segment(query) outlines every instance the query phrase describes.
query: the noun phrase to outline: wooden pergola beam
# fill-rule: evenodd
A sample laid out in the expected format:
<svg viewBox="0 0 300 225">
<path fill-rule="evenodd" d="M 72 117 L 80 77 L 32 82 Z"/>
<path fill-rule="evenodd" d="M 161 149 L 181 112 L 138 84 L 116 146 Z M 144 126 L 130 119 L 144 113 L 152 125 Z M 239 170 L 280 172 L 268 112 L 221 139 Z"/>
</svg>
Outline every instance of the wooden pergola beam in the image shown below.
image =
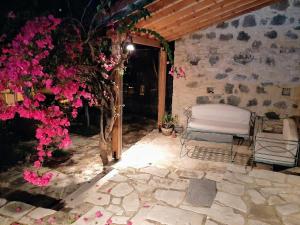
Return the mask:
<svg viewBox="0 0 300 225">
<path fill-rule="evenodd" d="M 158 40 L 150 38 L 137 35 L 132 35 L 132 39 L 133 43 L 137 44 L 146 45 L 144 46 L 149 46 L 153 47 L 160 48 L 160 42 Z"/>
<path fill-rule="evenodd" d="M 168 5 L 172 4 L 176 1 L 174 0 L 157 0 L 152 3 L 146 6 L 146 7 L 149 11 L 150 12 L 154 12 L 158 11 L 162 9 Z"/>
<path fill-rule="evenodd" d="M 166 79 L 167 61 L 167 55 L 165 51 L 161 48 L 159 58 L 159 70 L 158 89 L 158 116 L 157 120 L 158 122 L 158 126 L 159 128 L 162 124 L 162 119 L 164 115 L 165 111 L 165 107 L 166 89 Z"/>
<path fill-rule="evenodd" d="M 263 7 L 268 5 L 272 2 L 274 2 L 274 0 L 257 0 L 253 2 L 249 2 L 248 0 L 247 4 L 228 11 L 225 13 L 220 9 L 219 8 L 220 13 L 216 14 L 216 15 L 205 18 L 203 21 L 195 20 L 196 21 L 191 21 L 185 26 L 181 25 L 182 29 L 178 29 L 174 28 L 162 33 L 162 34 L 166 39 L 170 41 L 175 40 L 181 37 L 186 34 L 208 27 L 214 24 L 217 24 L 238 16 L 252 11 Z"/>
</svg>

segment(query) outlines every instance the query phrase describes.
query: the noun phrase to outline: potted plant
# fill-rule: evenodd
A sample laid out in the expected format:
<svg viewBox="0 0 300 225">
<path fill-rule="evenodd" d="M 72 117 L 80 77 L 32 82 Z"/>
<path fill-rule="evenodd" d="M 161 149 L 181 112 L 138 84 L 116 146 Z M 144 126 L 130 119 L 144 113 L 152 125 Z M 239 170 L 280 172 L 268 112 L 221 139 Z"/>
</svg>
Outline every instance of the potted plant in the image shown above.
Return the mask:
<svg viewBox="0 0 300 225">
<path fill-rule="evenodd" d="M 174 119 L 171 114 L 165 114 L 163 118 L 162 123 L 161 130 L 163 134 L 167 136 L 171 135 L 174 128 Z"/>
</svg>

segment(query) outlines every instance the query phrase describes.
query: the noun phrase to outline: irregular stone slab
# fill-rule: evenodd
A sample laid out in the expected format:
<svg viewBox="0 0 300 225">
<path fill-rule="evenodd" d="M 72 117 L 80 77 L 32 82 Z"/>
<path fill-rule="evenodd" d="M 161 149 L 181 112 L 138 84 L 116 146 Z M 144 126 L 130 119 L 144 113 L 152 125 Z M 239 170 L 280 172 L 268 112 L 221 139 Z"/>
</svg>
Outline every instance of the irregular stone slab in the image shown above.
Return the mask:
<svg viewBox="0 0 300 225">
<path fill-rule="evenodd" d="M 165 177 L 169 172 L 169 170 L 164 168 L 152 167 L 145 167 L 147 168 L 142 168 L 140 171 L 144 173 L 146 173 L 160 177 Z"/>
<path fill-rule="evenodd" d="M 260 193 L 261 193 L 266 197 L 268 197 L 272 195 L 276 195 L 290 193 L 295 193 L 293 192 L 297 190 L 295 190 L 286 188 L 278 188 L 272 187 L 268 187 L 266 188 L 262 188 L 260 189 Z"/>
<path fill-rule="evenodd" d="M 153 191 L 155 187 L 145 184 L 140 183 L 136 183 L 138 184 L 134 185 L 134 188 L 140 193 L 144 193 L 151 192 Z"/>
<path fill-rule="evenodd" d="M 138 194 L 134 192 L 128 195 L 129 196 L 124 197 L 123 202 L 123 208 L 124 208 L 126 212 L 131 211 L 137 211 L 139 207 L 140 204 Z"/>
<path fill-rule="evenodd" d="M 257 220 L 249 219 L 248 221 L 248 225 L 272 225 L 268 223 L 267 223 Z"/>
<path fill-rule="evenodd" d="M 188 180 L 178 179 L 174 181 L 170 184 L 169 188 L 171 189 L 184 190 L 188 187 L 189 183 Z"/>
<path fill-rule="evenodd" d="M 1 207 L 6 204 L 7 200 L 3 198 L 0 198 L 0 207 Z"/>
<path fill-rule="evenodd" d="M 247 212 L 247 207 L 244 201 L 238 196 L 233 195 L 228 193 L 222 192 L 218 192 L 215 199 L 216 200 L 221 203 L 232 208 L 239 210 L 245 213 Z"/>
<path fill-rule="evenodd" d="M 268 205 L 272 205 L 283 204 L 286 202 L 279 197 L 275 195 L 274 196 L 270 196 L 268 200 Z"/>
<path fill-rule="evenodd" d="M 0 217 L 1 225 L 11 225 L 14 221 L 14 219 L 1 216 Z"/>
<path fill-rule="evenodd" d="M 207 220 L 205 224 L 206 225 L 218 225 L 218 224 L 210 220 Z"/>
<path fill-rule="evenodd" d="M 294 203 L 289 203 L 291 204 L 279 205 L 275 206 L 276 209 L 279 214 L 285 216 L 295 213 L 299 212 L 300 210 L 300 209 L 299 205 L 298 205 Z"/>
<path fill-rule="evenodd" d="M 147 219 L 158 222 L 165 225 L 197 225 L 202 224 L 202 223 L 204 216 L 199 214 L 180 209 L 166 206 L 155 205 L 150 211 L 147 215 Z"/>
<path fill-rule="evenodd" d="M 284 225 L 299 225 L 300 218 L 300 214 L 298 213 L 299 214 L 288 215 L 290 216 L 285 216 L 282 218 Z"/>
<path fill-rule="evenodd" d="M 288 175 L 287 180 L 288 183 L 296 185 L 300 185 L 300 176 Z"/>
<path fill-rule="evenodd" d="M 28 216 L 34 219 L 40 219 L 53 214 L 57 212 L 57 211 L 50 209 L 48 209 L 39 207 L 30 212 L 27 216 Z"/>
<path fill-rule="evenodd" d="M 111 182 L 107 182 L 101 186 L 98 190 L 98 192 L 109 193 L 113 188 L 114 186 L 115 188 L 116 184 Z"/>
<path fill-rule="evenodd" d="M 101 224 L 106 224 L 106 222 L 110 217 L 111 219 L 112 214 L 104 209 L 104 208 L 98 206 L 94 206 L 94 207 L 82 216 L 76 221 L 73 223 L 71 224 L 76 225 L 84 225 Z M 101 217 L 97 217 L 95 213 L 99 211 L 103 214 Z"/>
<path fill-rule="evenodd" d="M 183 178 L 196 178 L 200 179 L 204 176 L 204 172 L 200 171 L 181 171 L 179 174 L 180 177 Z"/>
<path fill-rule="evenodd" d="M 0 209 L 0 214 L 14 219 L 14 220 L 18 220 L 19 219 L 25 215 L 33 209 L 34 209 L 34 206 L 21 202 L 13 201 L 8 203 L 1 208 Z"/>
<path fill-rule="evenodd" d="M 217 192 L 216 187 L 216 182 L 211 180 L 205 179 L 190 179 L 190 184 L 187 191 L 186 202 L 190 203 L 193 206 L 197 206 L 210 207 L 214 200 Z"/>
<path fill-rule="evenodd" d="M 112 204 L 116 204 L 117 205 L 121 203 L 121 198 L 112 198 Z"/>
<path fill-rule="evenodd" d="M 113 216 L 112 219 L 113 224 L 127 224 L 128 220 L 129 222 L 130 217 L 122 216 Z"/>
<path fill-rule="evenodd" d="M 295 203 L 300 203 L 300 196 L 295 194 L 280 194 L 278 195 L 286 201 L 286 202 Z"/>
<path fill-rule="evenodd" d="M 262 222 L 268 223 L 272 225 L 281 225 L 280 219 L 278 217 L 274 208 L 275 207 L 270 206 L 260 205 L 252 205 L 249 210 L 249 214 L 248 214 L 250 218 L 254 218 L 257 220 L 264 221 Z"/>
<path fill-rule="evenodd" d="M 137 224 L 137 225 L 140 224 L 144 224 L 142 223 L 146 222 L 146 218 L 151 209 L 152 208 L 141 208 L 138 212 L 131 220 L 134 225 Z"/>
<path fill-rule="evenodd" d="M 245 223 L 244 217 L 242 215 L 235 213 L 234 212 L 232 208 L 226 207 L 221 206 L 216 204 L 213 204 L 208 214 L 212 219 L 223 224 L 238 225 L 244 225 Z"/>
<path fill-rule="evenodd" d="M 159 189 L 155 191 L 154 196 L 157 200 L 162 201 L 172 206 L 178 206 L 183 200 L 185 196 L 185 194 L 186 193 L 177 191 L 169 190 L 167 190 Z"/>
<path fill-rule="evenodd" d="M 122 215 L 124 210 L 120 207 L 116 205 L 110 205 L 105 209 L 113 213 L 114 214 L 119 216 Z"/>
<path fill-rule="evenodd" d="M 205 178 L 211 180 L 217 181 L 218 182 L 222 181 L 224 177 L 224 174 L 222 173 L 211 172 L 207 172 Z"/>
<path fill-rule="evenodd" d="M 117 197 L 123 197 L 127 195 L 133 191 L 133 188 L 129 185 L 126 183 L 121 183 L 117 185 L 111 190 L 111 194 Z"/>
<path fill-rule="evenodd" d="M 237 173 L 233 175 L 235 176 L 235 178 L 245 183 L 252 184 L 250 183 L 254 183 L 254 179 L 251 177 L 247 175 Z"/>
<path fill-rule="evenodd" d="M 146 183 L 148 182 L 151 176 L 150 174 L 133 174 L 131 175 L 127 175 L 130 179 L 140 181 L 138 182 Z"/>
<path fill-rule="evenodd" d="M 164 188 L 168 189 L 170 186 L 171 182 L 173 182 L 173 180 L 167 178 L 153 177 L 148 184 L 148 185 L 158 188 Z"/>
<path fill-rule="evenodd" d="M 255 179 L 255 180 L 258 185 L 267 187 L 272 185 L 270 181 L 269 180 L 259 179 Z"/>
<path fill-rule="evenodd" d="M 253 189 L 252 190 L 248 190 L 247 192 L 250 197 L 252 202 L 256 204 L 261 204 L 265 203 L 265 201 L 266 199 L 257 191 Z"/>
<path fill-rule="evenodd" d="M 127 181 L 127 177 L 124 176 L 119 174 L 117 174 L 108 180 L 111 180 L 109 181 L 119 182 L 123 182 Z"/>
<path fill-rule="evenodd" d="M 287 175 L 280 173 L 271 171 L 263 170 L 253 169 L 253 170 L 249 172 L 249 176 L 262 179 L 269 180 L 280 183 L 284 183 Z"/>
<path fill-rule="evenodd" d="M 110 201 L 110 195 L 108 194 L 96 193 L 92 193 L 94 194 L 89 194 L 85 200 L 84 201 L 84 202 L 93 203 L 91 204 L 101 206 L 108 205 Z"/>
<path fill-rule="evenodd" d="M 227 170 L 230 171 L 237 173 L 244 174 L 248 173 L 247 172 L 245 166 L 237 165 L 233 164 L 229 164 L 227 167 Z"/>
<path fill-rule="evenodd" d="M 224 181 L 225 182 L 218 183 L 218 190 L 222 190 L 221 191 L 236 195 L 239 195 L 240 196 L 244 194 L 245 190 L 245 189 L 244 185 L 240 184 L 236 184 Z"/>
</svg>

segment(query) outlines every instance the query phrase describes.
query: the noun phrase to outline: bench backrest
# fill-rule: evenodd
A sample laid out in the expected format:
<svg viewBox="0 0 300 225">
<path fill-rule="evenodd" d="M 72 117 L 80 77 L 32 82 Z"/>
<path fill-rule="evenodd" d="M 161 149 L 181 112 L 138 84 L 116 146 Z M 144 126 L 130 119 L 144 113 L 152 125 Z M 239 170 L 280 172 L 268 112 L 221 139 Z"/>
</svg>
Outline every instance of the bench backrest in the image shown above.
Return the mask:
<svg viewBox="0 0 300 225">
<path fill-rule="evenodd" d="M 200 105 L 195 105 L 191 107 L 192 114 L 192 118 L 199 119 L 203 119 L 217 121 L 221 121 L 237 123 L 244 124 L 249 124 L 251 113 L 250 111 L 234 106 L 223 104 L 198 104 Z"/>
</svg>

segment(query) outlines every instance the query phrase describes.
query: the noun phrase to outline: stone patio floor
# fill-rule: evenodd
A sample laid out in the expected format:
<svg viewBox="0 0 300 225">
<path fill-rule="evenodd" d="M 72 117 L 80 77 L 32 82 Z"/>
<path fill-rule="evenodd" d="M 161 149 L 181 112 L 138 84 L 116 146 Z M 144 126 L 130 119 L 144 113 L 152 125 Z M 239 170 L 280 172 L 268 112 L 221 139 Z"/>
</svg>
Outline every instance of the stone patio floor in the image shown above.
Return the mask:
<svg viewBox="0 0 300 225">
<path fill-rule="evenodd" d="M 186 157 L 179 158 L 180 147 L 179 138 L 166 137 L 153 131 L 125 152 L 121 160 L 113 166 L 113 170 L 108 173 L 101 179 L 96 178 L 88 182 L 69 195 L 64 198 L 65 206 L 62 210 L 58 211 L 36 207 L 20 202 L 8 202 L 4 199 L 0 199 L 0 225 L 10 224 L 14 222 L 21 224 L 74 224 L 78 225 L 93 224 L 105 225 L 109 224 L 142 225 L 236 225 L 275 225 L 279 224 L 290 225 L 300 224 L 300 177 L 291 175 L 246 167 L 228 163 L 203 161 Z M 186 200 L 187 194 L 191 179 L 203 179 L 203 177 L 217 182 L 217 194 L 211 207 L 198 207 L 191 204 Z M 198 143 L 198 145 L 207 145 L 207 143 Z M 228 147 L 224 144 L 220 147 Z"/>
</svg>

